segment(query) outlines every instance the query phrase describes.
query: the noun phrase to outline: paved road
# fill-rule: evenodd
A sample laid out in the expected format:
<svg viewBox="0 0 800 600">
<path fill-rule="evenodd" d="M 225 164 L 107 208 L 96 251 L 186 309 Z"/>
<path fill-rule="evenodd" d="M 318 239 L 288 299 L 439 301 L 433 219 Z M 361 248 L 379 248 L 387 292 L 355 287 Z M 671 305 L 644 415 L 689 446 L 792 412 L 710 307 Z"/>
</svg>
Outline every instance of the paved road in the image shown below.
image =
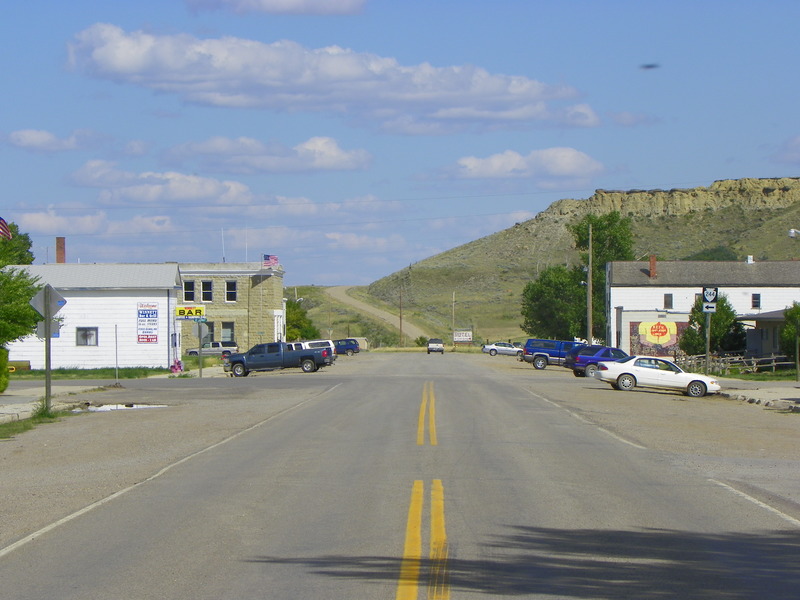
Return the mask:
<svg viewBox="0 0 800 600">
<path fill-rule="evenodd" d="M 259 389 L 281 387 L 287 391 L 282 409 L 251 427 L 238 427 L 225 440 L 172 462 L 169 468 L 0 556 L 3 596 L 16 599 L 213 599 L 268 598 L 288 599 L 467 598 L 796 598 L 800 575 L 800 520 L 757 504 L 662 454 L 595 425 L 563 405 L 596 395 L 597 389 L 560 371 L 505 373 L 490 368 L 500 357 L 418 354 L 373 354 L 316 374 L 195 381 L 179 401 L 201 394 L 224 402 L 235 395 L 257 402 Z M 181 381 L 160 382 L 143 391 L 149 402 L 158 399 L 155 386 L 180 385 Z"/>
<path fill-rule="evenodd" d="M 352 286 L 334 286 L 325 288 L 326 293 L 338 301 L 347 304 L 360 311 L 368 314 L 388 324 L 398 330 L 402 330 L 404 336 L 412 340 L 422 337 L 428 338 L 432 335 L 405 319 L 404 319 L 401 325 L 399 316 L 380 309 L 376 307 L 351 297 L 347 292 Z"/>
</svg>

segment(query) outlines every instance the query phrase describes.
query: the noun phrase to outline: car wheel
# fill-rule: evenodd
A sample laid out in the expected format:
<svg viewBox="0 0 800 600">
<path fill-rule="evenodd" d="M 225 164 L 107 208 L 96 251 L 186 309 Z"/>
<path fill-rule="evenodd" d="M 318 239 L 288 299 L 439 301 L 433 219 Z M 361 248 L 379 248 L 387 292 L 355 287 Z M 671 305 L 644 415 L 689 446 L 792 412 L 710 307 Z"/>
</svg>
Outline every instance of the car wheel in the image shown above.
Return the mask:
<svg viewBox="0 0 800 600">
<path fill-rule="evenodd" d="M 594 374 L 597 370 L 597 365 L 594 364 L 590 364 L 586 366 L 585 371 L 584 373 L 586 377 L 594 377 Z"/>
<path fill-rule="evenodd" d="M 539 356 L 540 357 L 535 357 L 532 362 L 533 367 L 538 370 L 542 370 L 546 368 L 547 364 L 547 360 L 543 357 Z"/>
<path fill-rule="evenodd" d="M 314 372 L 317 369 L 314 360 L 310 359 L 304 359 L 301 364 L 301 368 L 303 372 L 308 373 Z"/>
<path fill-rule="evenodd" d="M 347 356 L 352 356 L 354 355 L 354 351 L 352 349 L 348 349 L 346 352 Z"/>
<path fill-rule="evenodd" d="M 495 356 L 497 355 L 497 351 L 495 349 L 491 349 L 489 352 L 490 356 Z"/>
<path fill-rule="evenodd" d="M 706 395 L 707 391 L 707 387 L 703 382 L 699 381 L 692 381 L 687 387 L 686 394 L 691 397 L 702 397 Z"/>
<path fill-rule="evenodd" d="M 635 388 L 636 384 L 636 380 L 635 377 L 629 374 L 623 374 L 617 379 L 616 388 L 617 389 L 625 391 L 629 391 Z"/>
<path fill-rule="evenodd" d="M 190 351 L 186 354 L 188 354 L 188 356 L 198 356 L 198 353 L 195 351 Z"/>
<path fill-rule="evenodd" d="M 247 371 L 242 363 L 235 363 L 231 368 L 233 375 L 237 377 L 243 377 L 248 375 L 248 371 Z"/>
<path fill-rule="evenodd" d="M 576 369 L 573 369 L 573 375 L 576 377 L 584 377 L 585 375 L 585 373 Z"/>
</svg>

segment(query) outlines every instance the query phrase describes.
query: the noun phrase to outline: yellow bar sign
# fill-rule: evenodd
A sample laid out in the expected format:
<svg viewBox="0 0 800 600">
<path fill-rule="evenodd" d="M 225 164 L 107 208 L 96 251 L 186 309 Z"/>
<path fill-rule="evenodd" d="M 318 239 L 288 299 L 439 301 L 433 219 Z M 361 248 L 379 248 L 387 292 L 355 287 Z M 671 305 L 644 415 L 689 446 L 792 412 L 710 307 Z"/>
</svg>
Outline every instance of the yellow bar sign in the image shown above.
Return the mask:
<svg viewBox="0 0 800 600">
<path fill-rule="evenodd" d="M 205 305 L 196 305 L 194 306 L 176 306 L 175 315 L 177 319 L 192 319 L 197 317 L 201 317 L 205 316 Z"/>
</svg>

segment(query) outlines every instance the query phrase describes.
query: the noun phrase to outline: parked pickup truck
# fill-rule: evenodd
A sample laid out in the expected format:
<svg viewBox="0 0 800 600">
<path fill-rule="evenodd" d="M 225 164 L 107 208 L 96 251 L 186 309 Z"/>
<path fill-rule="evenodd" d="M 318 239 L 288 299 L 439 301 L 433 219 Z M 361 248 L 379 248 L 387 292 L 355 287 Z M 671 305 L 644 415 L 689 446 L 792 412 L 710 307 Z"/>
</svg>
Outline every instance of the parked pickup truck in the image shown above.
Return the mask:
<svg viewBox="0 0 800 600">
<path fill-rule="evenodd" d="M 524 347 L 522 359 L 532 364 L 535 369 L 544 369 L 549 365 L 562 365 L 567 352 L 574 347 L 584 345 L 580 342 L 543 339 L 528 339 Z"/>
<path fill-rule="evenodd" d="M 307 373 L 313 372 L 324 366 L 332 364 L 333 360 L 332 352 L 327 348 L 293 349 L 291 345 L 280 342 L 257 344 L 245 353 L 231 354 L 223 357 L 223 370 L 237 377 L 247 376 L 251 371 L 266 371 L 287 368 L 298 367 Z"/>
</svg>

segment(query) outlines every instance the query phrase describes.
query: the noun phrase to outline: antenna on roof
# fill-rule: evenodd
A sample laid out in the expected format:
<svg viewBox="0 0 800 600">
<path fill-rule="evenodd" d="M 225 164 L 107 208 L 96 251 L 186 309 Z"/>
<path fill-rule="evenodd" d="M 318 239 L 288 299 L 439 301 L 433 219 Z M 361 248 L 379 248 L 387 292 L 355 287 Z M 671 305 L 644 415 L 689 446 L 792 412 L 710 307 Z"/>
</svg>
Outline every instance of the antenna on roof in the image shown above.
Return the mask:
<svg viewBox="0 0 800 600">
<path fill-rule="evenodd" d="M 224 232 L 224 228 L 221 228 L 222 249 L 222 262 L 224 263 L 226 262 L 225 255 L 225 251 Z"/>
</svg>

